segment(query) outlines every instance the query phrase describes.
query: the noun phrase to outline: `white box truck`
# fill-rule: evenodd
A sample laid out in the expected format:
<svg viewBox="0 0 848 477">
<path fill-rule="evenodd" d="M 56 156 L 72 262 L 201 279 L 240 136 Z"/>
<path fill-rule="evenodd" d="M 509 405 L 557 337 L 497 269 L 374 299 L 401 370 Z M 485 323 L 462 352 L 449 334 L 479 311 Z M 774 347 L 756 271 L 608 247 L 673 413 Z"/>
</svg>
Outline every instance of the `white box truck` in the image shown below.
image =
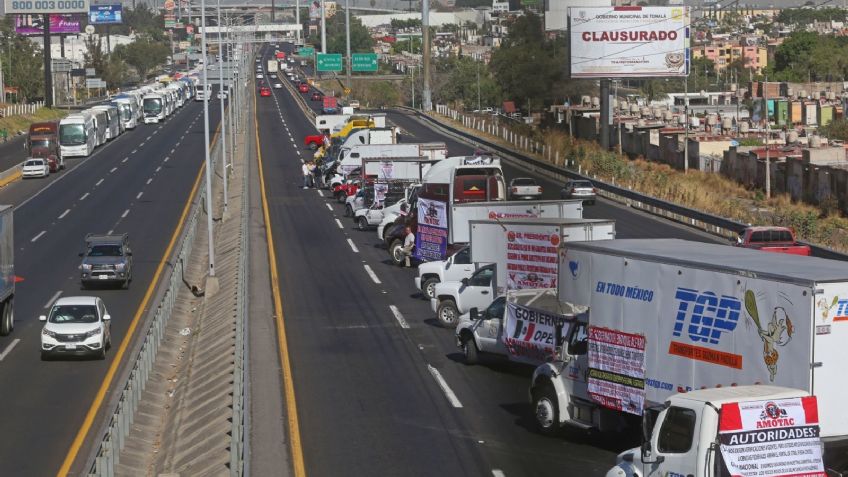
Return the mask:
<svg viewBox="0 0 848 477">
<path fill-rule="evenodd" d="M 558 256 L 566 241 L 609 240 L 615 238 L 615 222 L 610 220 L 573 218 L 558 216 L 546 218 L 502 219 L 493 220 L 468 220 L 471 251 L 471 260 L 478 268 L 468 277 L 461 280 L 436 284 L 430 306 L 443 326 L 456 326 L 458 318 L 473 308 L 485 309 L 496 297 L 505 294 L 508 290 L 557 288 L 558 272 Z M 570 203 L 558 204 L 547 204 L 540 209 L 540 214 L 552 214 L 558 212 L 566 214 L 582 214 L 582 209 L 564 207 Z"/>
<path fill-rule="evenodd" d="M 267 61 L 267 69 L 268 73 L 276 73 L 278 70 L 278 60 L 274 59 L 271 59 Z"/>
<path fill-rule="evenodd" d="M 14 322 L 15 269 L 14 264 L 14 207 L 10 205 L 1 205 L 0 210 L 0 336 L 8 335 L 13 331 Z"/>
<path fill-rule="evenodd" d="M 842 409 L 848 398 L 848 387 L 844 382 L 844 367 L 848 357 L 848 268 L 844 262 L 673 239 L 627 240 L 570 243 L 560 258 L 559 300 L 589 307 L 588 320 L 571 324 L 564 332 L 564 344 L 557 360 L 537 367 L 529 389 L 539 430 L 549 432 L 566 423 L 585 428 L 615 429 L 625 415 L 641 415 L 646 406 L 661 405 L 674 393 L 710 388 L 749 385 L 775 385 L 804 390 L 818 397 L 822 436 L 827 445 L 841 450 L 834 452 L 848 460 L 848 414 Z"/>
<path fill-rule="evenodd" d="M 431 143 L 412 144 L 408 143 L 400 144 L 369 144 L 353 146 L 346 150 L 342 149 L 339 156 L 340 160 L 336 170 L 345 176 L 355 169 L 363 167 L 367 159 L 378 157 L 420 157 L 429 161 L 437 161 L 447 158 L 447 146 L 443 143 L 435 142 Z"/>
</svg>

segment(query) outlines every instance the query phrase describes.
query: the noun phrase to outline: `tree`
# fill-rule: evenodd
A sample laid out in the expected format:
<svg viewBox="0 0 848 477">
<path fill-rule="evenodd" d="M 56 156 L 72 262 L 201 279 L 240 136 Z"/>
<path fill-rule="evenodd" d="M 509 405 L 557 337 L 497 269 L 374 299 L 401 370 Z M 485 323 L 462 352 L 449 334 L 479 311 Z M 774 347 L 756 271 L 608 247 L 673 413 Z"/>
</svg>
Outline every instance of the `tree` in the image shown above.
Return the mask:
<svg viewBox="0 0 848 477">
<path fill-rule="evenodd" d="M 326 20 L 327 42 L 327 52 L 346 54 L 345 14 L 343 9 L 339 9 L 335 15 Z M 365 26 L 361 23 L 360 19 L 351 15 L 350 22 L 350 42 L 351 52 L 373 52 L 374 42 Z"/>
<path fill-rule="evenodd" d="M 43 54 L 41 48 L 24 37 L 14 33 L 13 20 L 13 15 L 6 15 L 0 22 L 0 35 L 2 35 L 0 46 L 0 54 L 4 77 L 5 85 L 18 88 L 18 100 L 23 102 L 43 96 Z"/>
<path fill-rule="evenodd" d="M 450 58 L 436 62 L 436 72 L 433 91 L 435 101 L 442 103 L 460 103 L 468 109 L 477 109 L 478 103 L 478 76 L 479 78 L 480 107 L 492 107 L 498 105 L 501 100 L 501 93 L 499 85 L 491 75 L 486 65 L 467 57 L 461 58 Z"/>
<path fill-rule="evenodd" d="M 139 77 L 142 81 L 146 79 L 148 72 L 156 66 L 164 63 L 170 53 L 169 48 L 162 43 L 152 41 L 148 38 L 144 37 L 139 37 L 133 42 L 127 45 L 116 48 L 115 54 L 124 60 L 128 64 L 136 69 Z"/>
<path fill-rule="evenodd" d="M 824 136 L 830 139 L 842 140 L 843 141 L 848 141 L 848 120 L 844 119 L 837 119 L 830 122 L 828 125 L 820 127 L 818 131 Z"/>
</svg>

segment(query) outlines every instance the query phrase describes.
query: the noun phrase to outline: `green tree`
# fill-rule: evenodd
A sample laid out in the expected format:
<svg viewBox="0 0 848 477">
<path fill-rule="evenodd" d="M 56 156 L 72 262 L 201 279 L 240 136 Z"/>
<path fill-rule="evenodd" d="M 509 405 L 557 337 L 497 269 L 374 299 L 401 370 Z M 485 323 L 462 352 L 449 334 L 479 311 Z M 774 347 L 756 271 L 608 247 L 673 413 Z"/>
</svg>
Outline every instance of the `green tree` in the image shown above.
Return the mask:
<svg viewBox="0 0 848 477">
<path fill-rule="evenodd" d="M 13 15 L 6 15 L 0 22 L 0 61 L 3 69 L 5 85 L 18 88 L 18 100 L 24 102 L 44 96 L 43 65 L 43 54 L 42 49 L 25 37 L 14 34 Z"/>
<path fill-rule="evenodd" d="M 441 103 L 460 103 L 467 109 L 477 109 L 478 103 L 478 83 L 479 85 L 480 107 L 491 107 L 498 106 L 501 101 L 501 92 L 498 83 L 491 75 L 486 65 L 467 57 L 444 59 L 436 63 L 433 92 L 435 101 Z"/>
<path fill-rule="evenodd" d="M 339 9 L 334 16 L 326 20 L 327 44 L 327 52 L 346 54 L 345 16 L 343 9 Z M 350 22 L 350 45 L 352 53 L 373 52 L 374 42 L 365 26 L 361 23 L 360 19 L 351 15 Z"/>
<path fill-rule="evenodd" d="M 848 141 L 848 120 L 844 119 L 835 119 L 827 125 L 819 128 L 819 132 L 824 136 L 830 139 L 835 139 L 844 141 Z"/>
<path fill-rule="evenodd" d="M 144 37 L 140 37 L 130 44 L 116 48 L 115 54 L 131 66 L 135 68 L 138 75 L 141 80 L 146 79 L 149 72 L 156 66 L 165 63 L 166 60 L 170 53 L 170 49 L 163 43 L 152 41 L 148 38 Z"/>
</svg>

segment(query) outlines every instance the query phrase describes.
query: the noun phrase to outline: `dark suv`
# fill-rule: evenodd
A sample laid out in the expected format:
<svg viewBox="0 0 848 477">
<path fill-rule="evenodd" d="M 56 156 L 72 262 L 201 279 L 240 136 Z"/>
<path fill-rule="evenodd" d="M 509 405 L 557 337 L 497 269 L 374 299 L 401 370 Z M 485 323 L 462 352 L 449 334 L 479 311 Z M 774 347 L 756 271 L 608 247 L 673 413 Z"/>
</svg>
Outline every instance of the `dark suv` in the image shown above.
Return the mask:
<svg viewBox="0 0 848 477">
<path fill-rule="evenodd" d="M 120 284 L 122 288 L 127 289 L 132 279 L 132 252 L 129 246 L 128 234 L 114 235 L 88 234 L 85 239 L 85 252 L 79 254 L 82 259 L 80 276 L 82 287 L 85 288 L 93 284 Z"/>
</svg>

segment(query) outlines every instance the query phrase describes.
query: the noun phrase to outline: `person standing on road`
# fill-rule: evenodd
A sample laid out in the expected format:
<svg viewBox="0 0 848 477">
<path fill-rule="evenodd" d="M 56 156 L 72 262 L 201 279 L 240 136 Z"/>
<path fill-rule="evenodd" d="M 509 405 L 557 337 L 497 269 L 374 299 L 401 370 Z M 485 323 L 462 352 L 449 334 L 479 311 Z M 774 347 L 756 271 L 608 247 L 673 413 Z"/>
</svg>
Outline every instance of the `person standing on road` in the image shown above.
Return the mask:
<svg viewBox="0 0 848 477">
<path fill-rule="evenodd" d="M 310 184 L 311 174 L 308 163 L 304 162 L 302 166 L 303 184 L 303 189 L 308 189 Z"/>
<path fill-rule="evenodd" d="M 395 125 L 394 130 L 397 144 L 401 142 L 401 131 L 399 127 Z"/>
<path fill-rule="evenodd" d="M 407 267 L 411 267 L 411 257 L 413 250 L 415 246 L 415 236 L 411 229 L 408 225 L 404 230 L 404 234 L 405 236 L 403 246 L 401 252 L 404 258 L 403 266 Z"/>
</svg>

